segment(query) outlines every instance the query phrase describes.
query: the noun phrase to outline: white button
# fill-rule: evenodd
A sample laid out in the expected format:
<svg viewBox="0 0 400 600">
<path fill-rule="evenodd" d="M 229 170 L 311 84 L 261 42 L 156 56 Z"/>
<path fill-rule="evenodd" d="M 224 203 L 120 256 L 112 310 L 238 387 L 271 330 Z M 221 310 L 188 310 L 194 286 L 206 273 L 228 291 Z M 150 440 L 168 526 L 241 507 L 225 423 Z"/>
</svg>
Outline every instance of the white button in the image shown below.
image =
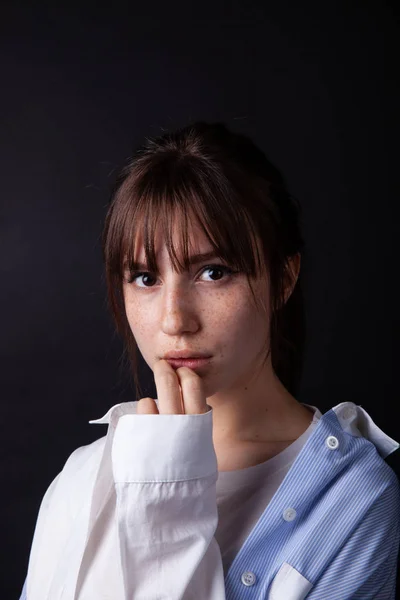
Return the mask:
<svg viewBox="0 0 400 600">
<path fill-rule="evenodd" d="M 247 586 L 253 586 L 256 581 L 256 577 L 254 573 L 249 571 L 242 573 L 241 579 L 242 583 Z"/>
<path fill-rule="evenodd" d="M 287 508 L 283 513 L 283 518 L 287 521 L 291 521 L 295 519 L 297 514 L 295 509 L 291 508 Z"/>
<path fill-rule="evenodd" d="M 338 439 L 334 436 L 328 436 L 328 437 L 325 442 L 326 446 L 331 450 L 337 449 L 339 445 L 339 443 Z"/>
<path fill-rule="evenodd" d="M 356 414 L 356 410 L 351 406 L 345 408 L 342 414 L 342 417 L 347 420 L 351 419 Z"/>
</svg>

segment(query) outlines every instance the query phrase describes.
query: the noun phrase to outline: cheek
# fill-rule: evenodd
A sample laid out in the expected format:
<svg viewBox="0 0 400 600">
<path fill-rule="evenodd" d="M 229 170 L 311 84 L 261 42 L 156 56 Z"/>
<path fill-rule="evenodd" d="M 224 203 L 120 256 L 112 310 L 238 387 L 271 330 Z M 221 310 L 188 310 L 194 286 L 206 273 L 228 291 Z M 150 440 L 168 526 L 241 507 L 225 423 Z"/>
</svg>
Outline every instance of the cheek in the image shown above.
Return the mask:
<svg viewBox="0 0 400 600">
<path fill-rule="evenodd" d="M 223 341 L 224 349 L 229 354 L 246 351 L 257 351 L 260 345 L 264 345 L 269 334 L 268 307 L 266 307 L 267 313 L 266 315 L 261 308 L 254 305 L 253 296 L 244 293 L 225 298 L 225 302 L 216 308 L 210 315 L 208 326 L 210 331 L 218 331 Z"/>
<path fill-rule="evenodd" d="M 257 346 L 260 340 L 264 340 L 268 332 L 268 320 L 258 312 L 256 308 L 250 302 L 245 305 L 236 305 L 235 311 L 225 311 L 221 319 L 224 328 L 227 332 L 231 331 L 232 337 L 238 342 L 250 346 Z"/>
<path fill-rule="evenodd" d="M 147 330 L 149 333 L 149 327 L 151 324 L 149 320 L 150 316 L 139 304 L 135 304 L 131 302 L 126 305 L 126 313 L 127 319 L 129 323 L 130 328 L 135 338 L 139 338 L 143 336 Z"/>
<path fill-rule="evenodd" d="M 129 303 L 126 307 L 126 313 L 131 332 L 134 338 L 138 348 L 145 361 L 150 365 L 150 358 L 154 350 L 154 342 L 155 336 L 153 328 L 153 324 L 150 320 L 150 315 L 142 308 L 133 305 L 133 303 Z"/>
</svg>

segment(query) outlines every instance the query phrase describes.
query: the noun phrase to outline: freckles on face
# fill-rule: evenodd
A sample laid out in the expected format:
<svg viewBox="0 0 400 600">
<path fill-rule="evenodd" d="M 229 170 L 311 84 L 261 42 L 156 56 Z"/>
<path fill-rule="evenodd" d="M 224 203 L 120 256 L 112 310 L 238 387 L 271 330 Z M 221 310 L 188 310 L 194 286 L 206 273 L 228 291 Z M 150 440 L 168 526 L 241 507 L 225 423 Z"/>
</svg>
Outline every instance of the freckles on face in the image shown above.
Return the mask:
<svg viewBox="0 0 400 600">
<path fill-rule="evenodd" d="M 244 278 L 242 285 L 238 286 L 232 294 L 226 300 L 218 316 L 218 323 L 214 323 L 214 329 L 219 331 L 221 343 L 221 351 L 231 364 L 233 370 L 238 374 L 246 370 L 253 362 L 255 357 L 265 345 L 268 332 L 268 320 L 266 316 L 261 314 L 254 303 L 251 292 L 248 288 L 247 280 Z"/>
<path fill-rule="evenodd" d="M 247 370 L 265 342 L 268 329 L 266 317 L 260 315 L 253 303 L 253 298 L 245 276 L 240 275 L 229 283 L 220 286 L 207 283 L 191 289 L 182 304 L 176 296 L 177 303 L 167 302 L 161 291 L 135 290 L 126 285 L 124 291 L 126 313 L 131 330 L 144 360 L 151 367 L 158 356 L 171 349 L 185 345 L 200 351 L 207 351 L 214 357 L 211 369 L 215 371 L 221 384 L 228 385 L 231 379 Z"/>
</svg>

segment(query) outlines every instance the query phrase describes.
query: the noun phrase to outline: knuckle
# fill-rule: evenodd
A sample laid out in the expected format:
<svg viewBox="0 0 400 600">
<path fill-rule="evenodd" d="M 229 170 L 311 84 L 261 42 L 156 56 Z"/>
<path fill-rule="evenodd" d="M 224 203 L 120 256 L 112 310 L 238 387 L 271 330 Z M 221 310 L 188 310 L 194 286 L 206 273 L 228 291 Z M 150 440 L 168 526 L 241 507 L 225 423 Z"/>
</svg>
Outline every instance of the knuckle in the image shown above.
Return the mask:
<svg viewBox="0 0 400 600">
<path fill-rule="evenodd" d="M 137 414 L 152 414 L 156 411 L 154 411 L 155 403 L 154 399 L 150 397 L 144 397 L 139 400 L 137 404 Z"/>
<path fill-rule="evenodd" d="M 143 397 L 145 398 L 141 398 L 138 402 L 140 402 L 144 404 L 149 403 L 147 402 L 152 402 L 153 400 L 153 398 L 149 397 Z"/>
</svg>

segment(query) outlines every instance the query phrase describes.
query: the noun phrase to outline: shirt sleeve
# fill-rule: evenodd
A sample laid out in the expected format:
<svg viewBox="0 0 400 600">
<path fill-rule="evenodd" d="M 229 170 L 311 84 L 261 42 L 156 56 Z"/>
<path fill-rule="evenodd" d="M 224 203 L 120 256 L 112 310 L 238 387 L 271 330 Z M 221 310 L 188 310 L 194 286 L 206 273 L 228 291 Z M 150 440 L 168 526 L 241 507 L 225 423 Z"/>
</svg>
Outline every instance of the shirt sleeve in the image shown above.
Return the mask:
<svg viewBox="0 0 400 600">
<path fill-rule="evenodd" d="M 306 600 L 362 600 L 396 600 L 396 584 L 397 566 L 400 537 L 400 500 L 399 483 L 397 477 L 393 472 L 393 478 L 372 504 L 365 517 L 357 526 L 321 578 L 317 581 L 309 595 Z"/>
<path fill-rule="evenodd" d="M 218 521 L 216 494 L 216 483 L 218 476 L 217 461 L 212 439 L 212 410 L 204 414 L 194 415 L 124 415 L 119 418 L 114 437 L 112 451 L 113 474 L 117 498 L 116 511 L 119 544 L 126 600 L 135 600 L 160 597 L 161 590 L 164 598 L 206 598 L 210 600 L 225 600 L 224 575 L 220 550 L 214 536 Z"/>
</svg>

